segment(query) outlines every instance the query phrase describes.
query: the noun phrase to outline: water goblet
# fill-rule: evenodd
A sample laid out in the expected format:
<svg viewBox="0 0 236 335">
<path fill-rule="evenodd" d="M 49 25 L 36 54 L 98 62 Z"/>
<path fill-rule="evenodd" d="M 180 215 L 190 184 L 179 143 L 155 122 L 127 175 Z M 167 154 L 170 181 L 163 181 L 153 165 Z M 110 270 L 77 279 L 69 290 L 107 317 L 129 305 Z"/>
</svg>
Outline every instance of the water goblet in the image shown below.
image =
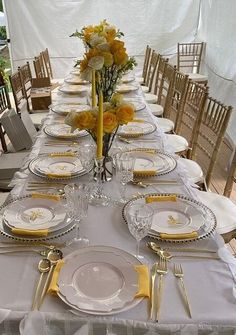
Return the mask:
<svg viewBox="0 0 236 335">
<path fill-rule="evenodd" d="M 121 197 L 120 202 L 124 204 L 127 200 L 126 191 L 127 193 L 127 183 L 133 180 L 133 173 L 134 169 L 135 159 L 130 153 L 118 153 L 115 158 L 116 172 L 116 177 L 118 181 L 121 185 Z"/>
<path fill-rule="evenodd" d="M 131 206 L 130 206 L 127 217 L 129 231 L 136 240 L 136 252 L 135 257 L 142 261 L 144 260 L 144 257 L 140 255 L 139 251 L 140 241 L 146 236 L 147 236 L 149 230 L 150 230 L 154 213 L 154 211 L 150 206 L 146 205 L 139 205 L 135 204 Z"/>
<path fill-rule="evenodd" d="M 75 237 L 67 245 L 76 244 L 80 246 L 86 246 L 89 244 L 89 240 L 87 238 L 79 236 L 79 229 L 81 226 L 81 219 L 87 217 L 88 213 L 88 197 L 89 199 L 88 192 L 88 186 L 84 184 L 77 185 L 75 184 L 68 184 L 70 185 L 66 185 L 64 189 L 65 193 L 66 201 L 66 208 L 68 219 L 76 223 L 75 232 Z"/>
</svg>

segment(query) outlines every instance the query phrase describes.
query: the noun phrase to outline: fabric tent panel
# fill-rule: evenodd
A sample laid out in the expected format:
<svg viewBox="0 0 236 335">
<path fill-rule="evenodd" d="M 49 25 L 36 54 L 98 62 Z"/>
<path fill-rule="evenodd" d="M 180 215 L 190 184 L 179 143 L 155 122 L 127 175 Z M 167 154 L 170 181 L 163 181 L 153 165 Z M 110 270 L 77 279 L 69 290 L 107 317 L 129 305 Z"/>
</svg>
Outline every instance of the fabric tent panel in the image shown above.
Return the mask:
<svg viewBox="0 0 236 335">
<path fill-rule="evenodd" d="M 55 77 L 63 77 L 68 69 L 73 63 L 73 59 L 82 56 L 84 52 L 83 43 L 77 38 L 70 38 L 71 33 L 85 25 L 98 23 L 105 18 L 124 32 L 126 45 L 128 51 L 130 55 L 140 56 L 143 55 L 147 44 L 159 52 L 164 53 L 170 50 L 176 52 L 176 43 L 185 39 L 193 40 L 197 28 L 199 5 L 199 0 L 185 0 L 185 3 L 181 0 L 170 1 L 162 0 L 131 0 L 128 2 L 125 0 L 116 1 L 106 0 L 78 0 L 71 1 L 61 0 L 45 0 L 41 1 L 29 0 L 25 1 L 19 0 L 5 0 L 5 4 L 8 21 L 11 43 L 12 57 L 14 69 L 19 65 L 25 63 L 26 60 L 31 60 L 42 50 L 48 47 L 52 61 Z"/>
</svg>

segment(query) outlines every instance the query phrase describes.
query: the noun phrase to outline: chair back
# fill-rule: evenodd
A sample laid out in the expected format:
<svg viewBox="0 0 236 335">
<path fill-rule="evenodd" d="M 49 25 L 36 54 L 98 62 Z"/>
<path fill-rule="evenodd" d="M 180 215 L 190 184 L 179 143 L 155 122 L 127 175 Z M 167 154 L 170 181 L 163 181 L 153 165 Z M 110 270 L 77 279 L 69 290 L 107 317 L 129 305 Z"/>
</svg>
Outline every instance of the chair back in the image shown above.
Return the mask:
<svg viewBox="0 0 236 335">
<path fill-rule="evenodd" d="M 154 95 L 155 93 L 158 97 L 159 90 L 162 84 L 162 79 L 165 69 L 167 62 L 168 64 L 168 59 L 166 59 L 161 56 L 160 55 L 157 68 L 155 77 L 154 86 Z"/>
<path fill-rule="evenodd" d="M 166 63 L 164 67 L 164 71 L 162 76 L 158 93 L 158 96 L 157 103 L 163 106 L 164 108 L 163 116 L 166 118 L 169 118 L 170 111 L 171 101 L 173 94 L 174 86 L 176 71 L 175 67 L 170 64 Z"/>
<path fill-rule="evenodd" d="M 11 105 L 9 97 L 7 88 L 4 82 L 3 76 L 0 73 L 0 111 L 0 115 L 4 113 L 6 111 L 10 109 L 11 109 Z M 6 133 L 1 124 L 0 122 L 0 138 L 2 149 L 5 152 L 7 152 L 7 144 L 5 139 Z"/>
<path fill-rule="evenodd" d="M 150 60 L 147 74 L 145 82 L 145 85 L 149 87 L 149 92 L 153 91 L 152 90 L 154 80 L 156 73 L 157 68 L 160 56 L 160 55 L 153 50 L 151 54 L 151 56 Z"/>
<path fill-rule="evenodd" d="M 201 157 L 201 162 L 199 162 L 203 169 L 205 173 L 205 179 L 207 188 L 211 181 L 213 170 L 215 166 L 218 156 L 219 152 L 228 124 L 232 110 L 232 106 L 226 106 L 209 96 L 206 101 L 205 107 L 202 114 L 200 126 L 196 131 L 196 136 L 194 141 L 192 145 L 192 156 L 198 161 L 199 161 L 198 157 Z"/>
<path fill-rule="evenodd" d="M 30 97 L 30 93 L 32 85 L 32 75 L 29 63 L 28 61 L 26 64 L 20 67 L 18 67 L 18 71 L 19 71 L 22 84 L 23 89 L 24 91 L 24 95 L 27 101 L 27 110 L 30 111 L 30 107 L 29 103 Z"/>
<path fill-rule="evenodd" d="M 17 113 L 20 113 L 21 110 L 25 103 L 26 105 L 27 103 L 27 98 L 26 100 L 24 89 L 22 83 L 21 76 L 19 71 L 18 71 L 9 76 L 9 78 L 10 82 L 14 99 L 16 109 Z"/>
<path fill-rule="evenodd" d="M 146 82 L 146 80 L 148 68 L 150 60 L 151 54 L 151 47 L 150 49 L 149 45 L 147 45 L 145 53 L 144 61 L 143 66 L 142 76 L 144 79 L 144 85 Z"/>
<path fill-rule="evenodd" d="M 44 66 L 43 57 L 41 53 L 39 56 L 35 57 L 34 62 L 33 60 L 34 67 L 36 78 L 42 78 L 46 77 L 46 75 Z"/>
<path fill-rule="evenodd" d="M 53 75 L 50 59 L 48 50 L 47 48 L 41 53 L 42 55 L 42 59 L 43 57 L 44 64 L 46 71 L 46 76 L 50 78 L 51 79 L 53 79 Z"/>
<path fill-rule="evenodd" d="M 188 153 L 188 158 L 194 159 L 195 152 L 195 148 L 193 148 L 193 144 L 196 140 L 197 129 L 198 131 L 201 121 L 202 115 L 208 94 L 208 87 L 200 85 L 193 81 L 189 81 L 187 89 L 186 101 L 183 109 L 179 111 L 178 115 L 177 120 L 178 135 L 181 135 L 185 137 L 189 144 L 190 151 Z"/>
<path fill-rule="evenodd" d="M 189 80 L 188 75 L 183 74 L 183 73 L 176 70 L 171 101 L 168 112 L 168 118 L 172 120 L 173 121 L 175 125 L 174 132 L 177 133 L 179 132 L 179 125 L 177 121 L 178 120 L 178 116 L 182 113 L 185 106 L 186 99 L 188 87 Z"/>
<path fill-rule="evenodd" d="M 182 70 L 180 71 L 191 73 L 199 73 L 200 69 L 201 62 L 203 49 L 204 45 L 204 42 L 199 42 L 197 43 L 178 43 L 177 48 L 177 67 L 178 71 Z"/>
<path fill-rule="evenodd" d="M 233 187 L 233 185 L 236 181 L 236 150 L 235 148 L 233 158 L 231 163 L 230 168 L 228 172 L 228 175 L 226 183 L 224 190 L 224 196 L 230 197 Z"/>
</svg>

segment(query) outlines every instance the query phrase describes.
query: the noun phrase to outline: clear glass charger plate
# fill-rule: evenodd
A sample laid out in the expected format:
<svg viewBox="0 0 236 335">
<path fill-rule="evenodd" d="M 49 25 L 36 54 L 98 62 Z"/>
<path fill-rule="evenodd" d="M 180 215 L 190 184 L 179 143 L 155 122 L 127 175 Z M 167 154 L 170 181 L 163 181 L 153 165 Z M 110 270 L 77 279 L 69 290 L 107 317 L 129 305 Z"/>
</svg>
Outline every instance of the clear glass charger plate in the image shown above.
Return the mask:
<svg viewBox="0 0 236 335">
<path fill-rule="evenodd" d="M 123 85 L 118 85 L 116 88 L 116 92 L 119 93 L 126 93 L 133 92 L 139 89 L 139 86 L 138 85 L 134 85 L 122 84 Z"/>
<path fill-rule="evenodd" d="M 216 218 L 213 212 L 206 206 L 202 203 L 194 199 L 180 194 L 153 193 L 141 195 L 127 202 L 123 208 L 122 213 L 125 222 L 127 223 L 127 218 L 130 206 L 134 204 L 140 204 L 140 206 L 146 203 L 144 198 L 154 196 L 176 196 L 176 202 L 166 201 L 154 202 L 147 205 L 151 206 L 154 210 L 154 216 L 151 229 L 148 234 L 151 237 L 165 242 L 178 243 L 192 242 L 206 238 L 212 234 L 216 228 Z M 184 234 L 194 232 L 192 231 L 197 231 L 198 235 L 197 237 L 184 238 L 166 239 L 160 236 L 161 233 L 172 234 Z"/>
<path fill-rule="evenodd" d="M 65 124 L 54 124 L 52 125 L 48 125 L 44 127 L 44 132 L 48 135 L 55 138 L 64 139 L 76 139 L 80 137 L 88 136 L 90 134 L 85 130 L 79 130 L 77 129 L 73 132 L 71 132 L 71 128 L 69 125 Z"/>
<path fill-rule="evenodd" d="M 138 149 L 134 149 L 123 151 L 125 153 L 129 152 L 135 158 L 134 173 L 135 177 L 146 177 L 162 175 L 169 173 L 175 169 L 177 165 L 177 162 L 174 157 L 169 154 L 160 151 L 155 149 L 142 148 Z M 150 171 L 154 172 L 150 175 L 149 173 Z"/>
<path fill-rule="evenodd" d="M 72 94 L 82 94 L 88 92 L 88 87 L 81 85 L 71 85 L 67 84 L 69 85 L 64 85 L 60 87 L 59 88 L 58 90 L 63 93 Z"/>
<path fill-rule="evenodd" d="M 135 98 L 131 98 L 127 99 L 124 99 L 124 102 L 133 104 L 135 108 L 136 113 L 137 112 L 144 109 L 146 106 L 145 102 L 139 99 Z"/>
<path fill-rule="evenodd" d="M 140 120 L 138 121 L 133 121 L 128 123 L 128 124 L 120 126 L 117 133 L 118 133 L 118 135 L 125 137 L 139 137 L 145 135 L 147 135 L 153 133 L 156 129 L 156 125 L 153 123 L 148 121 Z"/>
<path fill-rule="evenodd" d="M 49 232 L 47 236 L 38 236 L 18 235 L 13 233 L 10 226 L 5 223 L 4 218 L 4 214 L 5 210 L 9 205 L 13 206 L 24 199 L 27 199 L 32 197 L 31 193 L 30 195 L 23 196 L 13 200 L 7 201 L 4 205 L 0 206 L 0 234 L 10 239 L 19 241 L 24 242 L 35 242 L 46 241 L 61 237 L 73 230 L 76 226 L 73 221 L 66 219 L 50 230 L 49 228 Z M 60 201 L 64 201 L 63 199 Z"/>
<path fill-rule="evenodd" d="M 68 77 L 64 79 L 65 82 L 69 84 L 76 85 L 80 85 L 89 84 L 89 82 L 80 78 L 78 75 L 73 76 L 75 77 Z"/>
<path fill-rule="evenodd" d="M 48 107 L 55 113 L 61 115 L 66 115 L 70 112 L 80 112 L 89 110 L 92 108 L 88 105 L 81 104 L 75 103 L 67 103 L 69 104 L 63 103 L 54 103 L 56 104 L 52 104 Z"/>
<path fill-rule="evenodd" d="M 35 175 L 43 178 L 52 179 L 69 179 L 84 175 L 89 172 L 82 167 L 80 159 L 76 156 L 68 156 L 62 157 L 64 156 L 51 157 L 47 153 L 36 158 L 32 159 L 29 163 L 28 167 L 31 173 Z M 62 170 L 61 167 L 65 167 L 66 169 Z"/>
<path fill-rule="evenodd" d="M 93 246 L 78 250 L 64 258 L 65 264 L 60 272 L 58 280 L 59 292 L 59 297 L 67 304 L 75 309 L 89 314 L 104 315 L 114 314 L 131 308 L 137 305 L 142 299 L 133 298 L 138 290 L 138 275 L 134 268 L 135 265 L 141 264 L 134 256 L 122 250 L 107 246 Z"/>
</svg>

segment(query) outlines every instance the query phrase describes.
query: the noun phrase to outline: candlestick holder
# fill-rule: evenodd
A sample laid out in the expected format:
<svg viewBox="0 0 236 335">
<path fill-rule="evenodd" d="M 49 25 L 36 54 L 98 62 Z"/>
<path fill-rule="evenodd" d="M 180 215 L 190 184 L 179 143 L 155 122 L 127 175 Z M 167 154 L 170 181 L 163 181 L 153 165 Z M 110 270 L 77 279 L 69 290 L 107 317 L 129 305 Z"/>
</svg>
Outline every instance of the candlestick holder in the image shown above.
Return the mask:
<svg viewBox="0 0 236 335">
<path fill-rule="evenodd" d="M 97 206 L 106 206 L 109 204 L 110 200 L 110 198 L 106 195 L 103 192 L 102 171 L 103 173 L 104 168 L 103 165 L 104 157 L 100 157 L 102 158 L 95 158 L 95 170 L 97 178 L 96 183 L 95 190 L 94 188 L 93 192 L 90 197 L 90 204 Z"/>
</svg>

